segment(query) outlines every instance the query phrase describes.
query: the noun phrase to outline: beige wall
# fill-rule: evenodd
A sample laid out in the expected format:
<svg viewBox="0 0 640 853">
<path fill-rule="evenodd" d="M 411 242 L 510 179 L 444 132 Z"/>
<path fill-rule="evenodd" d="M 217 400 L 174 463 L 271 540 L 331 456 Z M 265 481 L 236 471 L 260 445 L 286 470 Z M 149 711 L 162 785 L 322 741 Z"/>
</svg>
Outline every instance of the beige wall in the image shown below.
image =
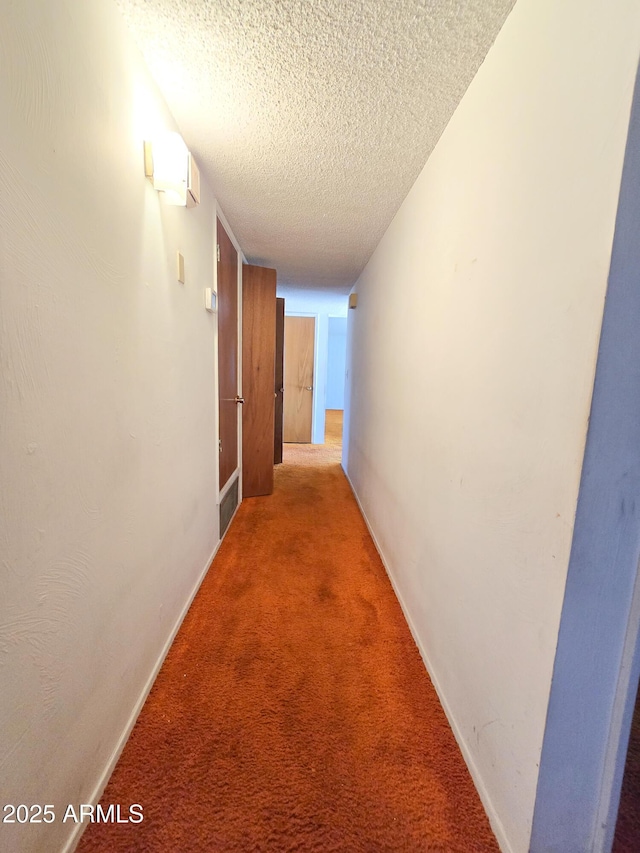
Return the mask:
<svg viewBox="0 0 640 853">
<path fill-rule="evenodd" d="M 166 207 L 143 174 L 142 140 L 157 128 L 173 128 L 172 120 L 128 36 L 115 3 L 105 0 L 25 0 L 1 3 L 0 52 L 0 530 L 0 761 L 3 802 L 54 804 L 58 812 L 67 804 L 90 801 L 178 621 L 217 544 L 215 317 L 204 310 L 203 290 L 213 282 L 215 199 L 203 181 L 201 206 L 193 210 Z M 58 850 L 74 827 L 59 816 L 52 826 L 0 826 L 0 849 L 32 852 Z M 186 284 L 175 280 L 176 250 L 185 256 Z"/>
<path fill-rule="evenodd" d="M 504 849 L 524 853 L 528 848 L 543 734 L 573 527 L 634 78 L 640 52 L 640 7 L 635 0 L 519 0 L 428 162 L 357 283 L 358 307 L 349 313 L 349 438 L 344 462 Z"/>
</svg>

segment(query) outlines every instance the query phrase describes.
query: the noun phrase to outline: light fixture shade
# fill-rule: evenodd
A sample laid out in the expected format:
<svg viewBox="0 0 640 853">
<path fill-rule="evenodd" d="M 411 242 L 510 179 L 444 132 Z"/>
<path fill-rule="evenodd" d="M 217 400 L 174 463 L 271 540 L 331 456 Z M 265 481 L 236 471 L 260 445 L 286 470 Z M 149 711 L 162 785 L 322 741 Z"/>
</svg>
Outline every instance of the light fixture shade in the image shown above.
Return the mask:
<svg viewBox="0 0 640 853">
<path fill-rule="evenodd" d="M 187 202 L 187 197 L 189 170 L 189 153 L 186 145 L 180 134 L 173 132 L 168 132 L 153 139 L 151 145 L 153 168 L 152 177 L 154 189 L 164 193 L 165 201 L 169 204 L 185 206 Z"/>
<path fill-rule="evenodd" d="M 187 206 L 192 207 L 197 206 L 200 202 L 200 173 L 192 154 L 189 152 L 188 161 L 188 185 Z"/>
</svg>

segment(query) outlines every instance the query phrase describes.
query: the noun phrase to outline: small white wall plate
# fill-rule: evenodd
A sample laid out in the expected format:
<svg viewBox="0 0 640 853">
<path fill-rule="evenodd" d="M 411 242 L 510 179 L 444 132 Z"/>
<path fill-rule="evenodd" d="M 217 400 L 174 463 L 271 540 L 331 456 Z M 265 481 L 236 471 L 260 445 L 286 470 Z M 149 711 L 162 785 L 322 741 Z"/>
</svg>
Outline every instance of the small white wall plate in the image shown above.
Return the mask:
<svg viewBox="0 0 640 853">
<path fill-rule="evenodd" d="M 205 306 L 206 310 L 212 313 L 216 311 L 217 303 L 217 294 L 210 288 L 205 288 Z"/>
</svg>

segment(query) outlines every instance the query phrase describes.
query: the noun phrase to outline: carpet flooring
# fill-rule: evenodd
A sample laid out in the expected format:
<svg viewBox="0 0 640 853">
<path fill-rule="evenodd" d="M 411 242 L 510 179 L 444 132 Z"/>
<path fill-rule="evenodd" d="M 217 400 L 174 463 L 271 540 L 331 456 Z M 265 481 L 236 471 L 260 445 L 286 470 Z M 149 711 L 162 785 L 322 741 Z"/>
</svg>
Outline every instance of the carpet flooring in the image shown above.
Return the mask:
<svg viewBox="0 0 640 853">
<path fill-rule="evenodd" d="M 618 816 L 612 853 L 638 853 L 640 849 L 640 689 L 637 695 L 625 768 Z"/>
<path fill-rule="evenodd" d="M 79 845 L 80 852 L 117 851 L 262 851 L 310 853 L 400 851 L 435 853 L 499 853 L 478 796 L 340 465 L 340 417 L 330 416 L 325 446 L 285 445 L 284 463 L 276 468 L 274 495 L 244 500 L 174 642 L 102 798 L 103 805 L 141 803 L 145 812 L 141 824 L 89 824 Z"/>
</svg>

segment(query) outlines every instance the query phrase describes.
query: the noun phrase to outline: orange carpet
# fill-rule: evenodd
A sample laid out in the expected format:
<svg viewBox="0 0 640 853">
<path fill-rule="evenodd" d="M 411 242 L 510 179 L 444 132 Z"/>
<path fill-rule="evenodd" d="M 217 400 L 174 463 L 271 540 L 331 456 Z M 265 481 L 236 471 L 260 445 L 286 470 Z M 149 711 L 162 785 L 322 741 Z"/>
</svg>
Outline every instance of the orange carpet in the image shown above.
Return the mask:
<svg viewBox="0 0 640 853">
<path fill-rule="evenodd" d="M 337 461 L 340 461 L 342 443 L 343 421 L 343 410 L 326 410 L 325 415 L 325 445 L 327 450 L 331 447 L 340 451 Z"/>
<path fill-rule="evenodd" d="M 81 853 L 93 851 L 262 851 L 312 853 L 394 851 L 454 853 L 497 853 L 498 849 L 477 794 L 340 465 L 339 428 L 329 418 L 326 446 L 286 445 L 284 463 L 276 468 L 276 484 L 273 496 L 248 499 L 241 506 L 172 647 L 103 796 L 102 805 L 142 803 L 145 820 L 140 824 L 90 824 L 79 845 Z"/>
</svg>

